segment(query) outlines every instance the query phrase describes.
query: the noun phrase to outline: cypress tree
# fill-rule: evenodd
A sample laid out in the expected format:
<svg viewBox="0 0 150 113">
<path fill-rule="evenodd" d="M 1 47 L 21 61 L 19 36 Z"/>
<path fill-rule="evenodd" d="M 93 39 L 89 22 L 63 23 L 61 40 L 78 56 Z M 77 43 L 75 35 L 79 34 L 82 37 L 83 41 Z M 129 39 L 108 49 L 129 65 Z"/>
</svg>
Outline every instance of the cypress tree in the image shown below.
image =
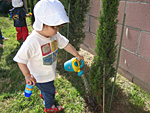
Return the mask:
<svg viewBox="0 0 150 113">
<path fill-rule="evenodd" d="M 68 14 L 70 22 L 69 25 L 68 34 L 69 34 L 67 38 L 68 38 L 71 44 L 78 50 L 79 50 L 80 46 L 80 45 L 83 41 L 85 37 L 85 33 L 83 31 L 86 14 L 88 12 L 89 8 L 90 0 L 60 0 L 63 4 Z M 65 36 L 67 36 L 67 29 L 68 25 L 63 26 L 60 30 L 60 33 L 64 35 Z M 60 50 L 62 51 L 59 51 L 59 53 L 58 57 L 65 59 L 64 58 L 66 57 L 66 52 L 64 50 Z M 67 54 L 67 56 L 68 56 L 66 60 L 70 59 L 73 56 L 69 54 Z M 68 8 L 69 2 L 70 4 L 70 14 L 68 11 L 69 6 Z"/>
<path fill-rule="evenodd" d="M 33 24 L 35 20 L 33 12 L 33 9 L 35 5 L 39 0 L 27 0 L 27 6 L 28 12 L 31 12 L 33 14 L 31 18 L 31 23 Z"/>
<path fill-rule="evenodd" d="M 27 11 L 30 12 L 30 7 L 29 0 L 26 1 Z"/>
<path fill-rule="evenodd" d="M 117 18 L 118 12 L 119 0 L 102 0 L 102 11 L 100 11 L 99 22 L 100 24 L 98 29 L 97 32 L 96 46 L 95 51 L 97 55 L 94 58 L 91 67 L 89 75 L 89 80 L 91 87 L 91 91 L 96 98 L 99 105 L 103 105 L 103 93 L 107 94 L 105 96 L 105 104 L 107 105 L 107 109 L 108 111 L 110 96 L 112 91 L 112 87 L 111 78 L 115 76 L 115 72 L 114 63 L 116 59 L 116 47 L 117 47 L 115 43 L 117 35 L 116 31 L 117 29 L 117 22 L 118 22 Z M 105 92 L 103 91 L 105 90 Z M 104 88 L 105 86 L 105 89 Z"/>
</svg>

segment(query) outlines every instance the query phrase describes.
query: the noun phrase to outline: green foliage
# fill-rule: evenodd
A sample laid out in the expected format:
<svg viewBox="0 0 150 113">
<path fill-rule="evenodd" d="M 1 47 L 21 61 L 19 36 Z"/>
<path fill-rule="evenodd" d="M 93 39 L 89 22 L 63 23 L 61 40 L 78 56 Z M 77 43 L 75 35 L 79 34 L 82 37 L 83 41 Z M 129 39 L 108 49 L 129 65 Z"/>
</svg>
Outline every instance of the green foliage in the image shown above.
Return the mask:
<svg viewBox="0 0 150 113">
<path fill-rule="evenodd" d="M 116 19 L 118 14 L 118 10 L 119 0 L 102 0 L 102 11 L 100 12 L 99 21 L 100 24 L 98 29 L 97 32 L 96 46 L 95 51 L 97 54 L 94 58 L 93 62 L 91 66 L 89 77 L 89 79 L 91 86 L 92 91 L 94 95 L 97 99 L 98 104 L 101 104 L 102 106 L 103 87 L 103 77 L 105 77 L 106 99 L 107 103 L 108 103 L 110 97 L 111 91 L 112 93 L 111 86 L 112 86 L 111 83 L 110 79 L 115 76 L 115 69 L 113 65 L 116 59 L 116 47 L 115 43 L 117 34 L 116 35 L 117 25 L 118 20 Z"/>
<path fill-rule="evenodd" d="M 39 91 L 37 87 L 35 86 L 33 90 L 33 95 L 32 93 L 31 98 L 25 98 L 24 93 L 25 81 L 24 77 L 18 67 L 16 63 L 12 59 L 18 50 L 20 46 L 16 39 L 16 31 L 14 26 L 13 28 L 13 21 L 8 18 L 0 16 L 0 28 L 4 37 L 9 38 L 11 38 L 9 40 L 5 40 L 2 42 L 0 42 L 4 44 L 4 48 L 0 48 L 0 113 L 43 113 L 44 105 L 43 106 L 43 101 L 39 96 L 40 91 Z M 56 105 L 63 105 L 65 109 L 61 112 L 59 113 L 84 113 L 93 112 L 88 109 L 87 106 L 90 106 L 86 103 L 85 94 L 85 89 L 84 84 L 80 76 L 78 78 L 76 73 L 73 74 L 72 72 L 68 74 L 64 73 L 61 72 L 61 75 L 57 73 L 57 77 L 55 80 L 55 86 L 58 93 L 56 95 Z M 120 97 L 120 92 L 117 92 L 118 95 L 114 95 L 119 99 L 115 99 L 115 100 L 119 100 L 121 102 L 117 102 L 116 106 L 123 103 L 128 106 L 123 107 L 125 106 L 119 107 L 119 110 L 120 109 L 124 108 L 125 110 L 119 113 L 127 112 L 130 113 L 146 113 L 145 110 L 140 110 L 138 109 L 139 105 L 143 107 L 146 107 L 147 111 L 150 111 L 150 94 L 143 93 L 142 90 L 135 86 L 136 85 L 131 86 L 129 82 L 129 81 L 122 79 L 121 80 L 117 78 L 118 82 L 116 83 L 124 90 L 123 92 L 127 93 L 128 96 L 129 94 L 129 100 L 128 100 L 123 97 L 121 101 Z M 102 78 L 97 73 L 98 80 L 94 80 L 95 84 L 99 82 Z M 96 64 L 91 68 L 95 69 L 93 73 L 97 72 L 97 69 L 93 67 L 99 66 Z M 31 32 L 33 27 L 29 26 L 28 27 L 29 32 Z M 27 23 L 31 23 L 30 19 L 28 17 L 27 19 Z M 99 100 L 102 98 L 97 96 L 97 100 Z M 118 108 L 117 106 L 116 110 L 117 109 L 114 113 L 118 112 Z M 101 90 L 100 88 L 98 92 L 102 92 L 102 88 Z M 133 103 L 125 103 L 131 101 Z M 100 73 L 101 72 L 101 68 L 99 68 Z M 135 104 L 139 104 L 136 107 Z M 90 68 L 87 68 L 87 72 L 88 70 Z M 96 112 L 97 113 L 100 111 Z"/>
<path fill-rule="evenodd" d="M 67 27 L 68 27 L 67 25 L 63 26 L 60 30 L 60 33 L 67 37 L 72 45 L 78 50 L 79 50 L 80 46 L 80 45 L 83 41 L 85 37 L 85 33 L 83 31 L 84 25 L 86 14 L 89 9 L 89 6 L 90 0 L 60 0 L 63 4 L 65 8 L 66 12 L 68 12 L 68 5 L 70 2 L 70 13 L 68 14 L 70 22 L 69 24 L 69 28 L 68 37 L 67 36 Z M 65 51 L 61 50 L 63 51 L 59 52 L 59 57 L 61 58 L 65 58 L 66 56 Z M 69 54 L 68 53 L 67 59 L 65 60 L 67 60 L 73 56 Z"/>
<path fill-rule="evenodd" d="M 118 87 L 120 87 L 116 89 L 118 94 L 115 94 L 114 97 L 115 97 L 114 101 L 119 101 L 126 100 L 125 104 L 130 106 L 130 108 L 125 112 L 136 113 L 150 113 L 150 93 L 148 93 L 143 90 L 138 86 L 135 84 L 130 82 L 129 80 L 122 76 L 118 74 L 117 77 L 116 82 L 116 86 Z M 120 92 L 125 92 L 121 95 L 125 95 L 126 97 L 119 98 L 121 97 L 120 94 L 121 94 Z M 117 90 L 119 89 L 119 91 Z"/>
<path fill-rule="evenodd" d="M 33 89 L 33 93 L 30 98 L 26 98 L 24 95 L 25 81 L 25 79 L 18 66 L 17 67 L 17 63 L 13 61 L 13 59 L 17 52 L 20 47 L 20 43 L 17 40 L 16 35 L 17 33 L 14 26 L 13 25 L 13 20 L 5 17 L 0 17 L 0 28 L 2 32 L 3 36 L 9 38 L 9 40 L 5 40 L 2 42 L 0 42 L 4 44 L 4 48 L 0 48 L 0 113 L 43 113 L 44 111 L 43 99 L 40 98 L 39 93 L 40 93 L 39 89 L 35 86 Z M 77 74 L 71 76 L 68 74 L 63 73 L 63 76 L 61 76 L 57 72 L 57 76 L 59 76 L 55 80 L 55 85 L 57 92 L 55 100 L 55 104 L 64 106 L 65 109 L 59 113 L 82 113 L 86 112 L 86 104 L 84 98 L 85 91 L 82 79 L 76 75 Z M 31 25 L 31 20 L 27 17 L 27 23 Z M 28 26 L 28 29 L 31 34 L 32 28 L 32 26 Z"/>
<path fill-rule="evenodd" d="M 27 6 L 28 12 L 31 12 L 33 14 L 33 10 L 35 5 L 39 0 L 27 0 Z M 33 24 L 35 20 L 34 15 L 33 16 L 32 14 L 31 21 L 32 25 Z"/>
<path fill-rule="evenodd" d="M 12 7 L 10 3 L 8 1 L 0 0 L 0 13 L 3 13 L 6 17 L 9 11 L 9 9 L 13 8 Z"/>
</svg>

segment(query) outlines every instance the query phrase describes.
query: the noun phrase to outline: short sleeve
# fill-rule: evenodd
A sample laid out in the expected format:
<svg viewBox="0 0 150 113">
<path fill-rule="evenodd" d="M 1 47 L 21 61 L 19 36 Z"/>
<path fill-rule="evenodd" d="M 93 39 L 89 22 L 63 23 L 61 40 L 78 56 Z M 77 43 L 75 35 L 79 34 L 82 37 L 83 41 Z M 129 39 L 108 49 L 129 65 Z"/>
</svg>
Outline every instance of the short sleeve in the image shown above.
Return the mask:
<svg viewBox="0 0 150 113">
<path fill-rule="evenodd" d="M 32 52 L 29 46 L 27 46 L 24 44 L 23 44 L 20 49 L 19 49 L 17 53 L 13 59 L 15 62 L 24 63 L 22 64 L 27 64 L 32 55 Z"/>
<path fill-rule="evenodd" d="M 67 45 L 69 42 L 69 40 L 58 32 L 57 35 L 58 48 L 61 49 L 62 49 L 67 46 Z"/>
</svg>

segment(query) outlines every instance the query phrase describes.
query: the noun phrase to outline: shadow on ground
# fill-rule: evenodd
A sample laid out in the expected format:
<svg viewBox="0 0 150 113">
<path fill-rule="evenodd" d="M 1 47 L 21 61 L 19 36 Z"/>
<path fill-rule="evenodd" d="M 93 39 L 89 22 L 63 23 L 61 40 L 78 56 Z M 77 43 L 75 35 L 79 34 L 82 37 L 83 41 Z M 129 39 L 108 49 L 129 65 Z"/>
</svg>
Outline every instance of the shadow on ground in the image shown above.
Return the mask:
<svg viewBox="0 0 150 113">
<path fill-rule="evenodd" d="M 3 93 L 13 93 L 18 91 L 22 89 L 24 89 L 25 82 L 24 81 L 24 77 L 20 75 L 22 75 L 22 74 L 20 70 L 18 70 L 18 67 L 17 62 L 16 64 L 13 60 L 13 58 L 17 52 L 20 47 L 20 45 L 16 45 L 18 46 L 13 50 L 10 52 L 11 53 L 7 55 L 5 60 L 6 62 L 6 64 L 4 62 L 4 65 L 9 65 L 7 66 L 9 67 L 3 66 L 5 67 L 4 69 L 2 65 L 0 68 L 0 74 L 1 72 L 0 81 L 0 92 Z M 1 47 L 0 50 L 0 58 L 2 55 L 4 50 Z M 17 76 L 12 76 L 12 75 L 16 75 Z M 23 87 L 20 87 L 21 86 Z"/>
<path fill-rule="evenodd" d="M 113 100 L 111 113 L 150 113 L 150 111 L 145 111 L 143 107 L 144 106 L 139 106 L 135 105 L 132 103 L 130 101 L 128 96 L 126 96 L 122 89 L 121 90 L 119 86 L 116 86 L 116 94 L 114 96 L 114 100 Z"/>
<path fill-rule="evenodd" d="M 61 75 L 65 75 L 66 79 L 72 83 L 73 87 L 75 87 L 78 91 L 80 94 L 84 99 L 86 103 L 87 111 L 84 112 L 87 113 L 102 113 L 102 109 L 101 106 L 98 105 L 95 98 L 91 95 L 92 96 L 87 95 L 86 92 L 84 85 L 84 82 L 82 78 L 77 75 L 78 74 L 73 72 L 69 73 L 71 72 L 66 72 L 63 70 L 61 70 L 60 73 Z M 120 87 L 116 85 L 116 91 L 113 98 L 111 113 L 150 113 L 150 112 L 146 111 L 145 112 L 143 106 L 137 106 L 133 104 L 130 102 L 128 97 L 124 94 L 123 90 L 119 88 Z M 88 79 L 89 70 L 90 70 L 89 66 L 85 65 L 84 64 L 84 69 L 83 69 L 85 77 Z M 66 73 L 68 74 L 63 74 Z M 59 71 L 59 68 L 58 69 Z"/>
<path fill-rule="evenodd" d="M 18 68 L 16 64 L 15 65 L 13 60 L 12 60 L 18 50 L 20 46 L 19 44 L 10 54 L 6 57 L 7 65 L 11 65 L 11 68 L 8 70 L 3 70 L 0 66 L 0 73 L 4 72 L 0 78 L 0 80 L 4 80 L 4 81 L 0 81 L 1 82 L 3 87 L 0 88 L 0 92 L 5 90 L 5 92 L 15 92 L 24 89 L 24 78 L 25 77 L 18 75 L 22 73 L 19 70 L 17 74 L 16 71 Z M 96 100 L 93 96 L 89 95 L 86 94 L 86 91 L 84 86 L 84 82 L 82 78 L 77 75 L 77 73 L 72 72 L 68 73 L 63 70 L 59 72 L 61 73 L 60 74 L 66 77 L 67 80 L 71 83 L 72 83 L 72 86 L 76 88 L 80 94 L 84 99 L 86 103 L 87 111 L 84 112 L 87 113 L 99 113 L 102 111 L 101 107 L 97 104 Z M 141 106 L 137 106 L 133 104 L 130 102 L 128 97 L 124 94 L 123 90 L 119 88 L 120 87 L 116 85 L 116 91 L 114 95 L 114 100 L 112 104 L 112 108 L 111 113 L 149 113 L 148 111 L 144 111 L 144 108 Z M 90 67 L 85 64 L 83 69 L 85 77 L 88 79 L 88 75 L 90 68 Z M 2 56 L 3 50 L 4 49 L 0 48 L 0 57 Z M 11 76 L 11 73 L 12 75 L 14 71 L 16 74 L 16 76 Z M 8 80 L 5 84 L 5 79 L 6 81 L 8 77 L 9 78 L 9 82 Z M 59 66 L 57 66 L 58 68 L 59 71 Z M 16 81 L 16 80 L 20 80 L 21 81 Z M 23 86 L 21 87 L 20 87 L 21 84 Z M 19 87 L 17 87 L 18 85 L 19 85 Z M 66 73 L 68 74 L 63 74 Z M 63 110 L 62 113 L 64 112 Z M 57 104 L 57 101 L 56 102 Z"/>
</svg>

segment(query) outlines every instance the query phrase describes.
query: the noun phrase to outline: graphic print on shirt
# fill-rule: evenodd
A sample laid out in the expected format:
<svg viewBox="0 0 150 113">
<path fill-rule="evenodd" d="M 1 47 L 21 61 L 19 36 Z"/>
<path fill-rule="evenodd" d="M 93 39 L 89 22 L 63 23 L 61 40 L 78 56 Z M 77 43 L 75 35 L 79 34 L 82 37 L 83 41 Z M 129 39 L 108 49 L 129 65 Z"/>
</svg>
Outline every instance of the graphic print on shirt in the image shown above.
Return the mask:
<svg viewBox="0 0 150 113">
<path fill-rule="evenodd" d="M 50 54 L 51 52 L 51 50 L 50 43 L 48 43 L 46 44 L 41 46 L 42 52 L 43 57 L 44 56 Z"/>
<path fill-rule="evenodd" d="M 51 42 L 52 48 L 52 52 L 53 52 L 58 48 L 57 45 L 57 40 L 53 40 L 55 41 Z"/>
<path fill-rule="evenodd" d="M 57 49 L 53 54 L 53 61 L 54 63 L 57 58 L 58 52 L 58 51 Z"/>
<path fill-rule="evenodd" d="M 49 55 L 43 58 L 44 65 L 51 65 L 52 63 L 52 54 Z"/>
<path fill-rule="evenodd" d="M 41 47 L 43 58 L 43 65 L 52 65 L 52 63 L 56 61 L 58 53 L 57 40 L 53 40 L 55 41 L 51 42 L 51 44 L 49 43 L 42 45 Z"/>
<path fill-rule="evenodd" d="M 13 17 L 14 20 L 17 21 L 19 20 L 19 15 L 15 14 Z"/>
</svg>

